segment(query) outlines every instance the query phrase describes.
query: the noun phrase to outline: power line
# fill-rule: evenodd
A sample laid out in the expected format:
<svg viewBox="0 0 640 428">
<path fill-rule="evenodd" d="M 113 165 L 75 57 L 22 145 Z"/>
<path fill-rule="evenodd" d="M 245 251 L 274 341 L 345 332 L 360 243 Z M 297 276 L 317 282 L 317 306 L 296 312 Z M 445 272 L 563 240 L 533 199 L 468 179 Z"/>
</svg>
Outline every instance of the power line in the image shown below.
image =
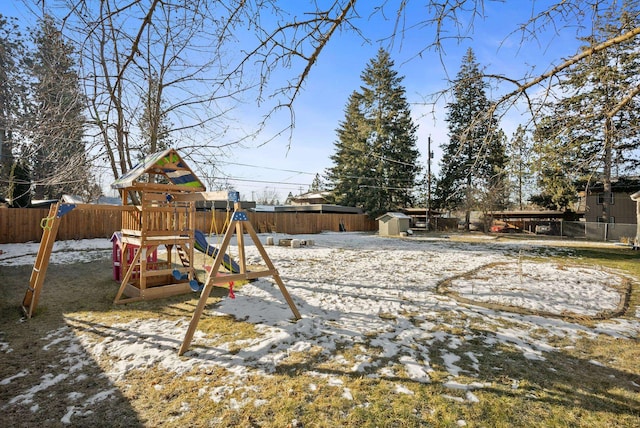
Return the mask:
<svg viewBox="0 0 640 428">
<path fill-rule="evenodd" d="M 310 183 L 299 183 L 285 182 L 275 181 L 257 180 L 249 179 L 235 178 L 231 176 L 205 176 L 206 179 L 214 179 L 234 181 L 248 182 L 268 184 L 290 185 L 295 186 L 308 186 Z"/>
<path fill-rule="evenodd" d="M 262 169 L 277 171 L 294 173 L 299 174 L 316 175 L 316 173 L 301 171 L 294 170 L 284 169 L 269 167 L 254 165 L 225 161 L 218 161 L 218 163 L 222 164 L 235 165 L 239 166 L 255 168 Z"/>
</svg>

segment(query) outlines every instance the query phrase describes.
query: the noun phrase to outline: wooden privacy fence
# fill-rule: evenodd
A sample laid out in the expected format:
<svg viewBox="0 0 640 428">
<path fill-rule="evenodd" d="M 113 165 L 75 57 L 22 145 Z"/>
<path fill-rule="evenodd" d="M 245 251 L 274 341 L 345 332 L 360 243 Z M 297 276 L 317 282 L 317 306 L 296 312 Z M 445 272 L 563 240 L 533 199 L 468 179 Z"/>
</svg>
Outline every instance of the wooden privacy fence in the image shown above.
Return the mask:
<svg viewBox="0 0 640 428">
<path fill-rule="evenodd" d="M 301 213 L 287 212 L 247 212 L 249 219 L 255 229 L 259 233 L 273 232 L 291 234 L 312 234 L 324 231 L 378 231 L 378 222 L 364 214 Z M 104 238 L 110 238 L 113 232 L 121 230 L 122 213 L 118 211 L 97 208 L 95 209 L 74 210 L 63 216 L 57 236 L 58 240 Z M 16 208 L 14 209 L 0 209 L 0 243 L 40 242 L 43 231 L 41 225 L 42 219 L 48 215 L 48 209 Z M 196 228 L 206 233 L 213 232 L 221 232 L 227 219 L 227 212 L 215 211 L 215 222 L 212 221 L 212 212 L 196 212 Z"/>
</svg>

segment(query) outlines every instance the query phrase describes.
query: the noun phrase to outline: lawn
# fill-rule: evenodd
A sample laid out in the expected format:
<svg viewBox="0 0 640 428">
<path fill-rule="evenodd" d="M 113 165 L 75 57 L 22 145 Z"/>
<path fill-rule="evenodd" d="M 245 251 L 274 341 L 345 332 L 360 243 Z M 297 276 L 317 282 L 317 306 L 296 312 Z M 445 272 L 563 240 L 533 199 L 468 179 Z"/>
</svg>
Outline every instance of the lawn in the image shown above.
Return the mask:
<svg viewBox="0 0 640 428">
<path fill-rule="evenodd" d="M 387 427 L 640 426 L 640 291 L 640 253 L 620 245 L 505 236 L 465 235 L 386 238 L 364 233 L 327 233 L 299 237 L 313 240 L 315 244 L 299 248 L 265 246 L 303 318 L 296 322 L 278 288 L 269 277 L 236 288 L 234 300 L 221 288 L 209 300 L 188 353 L 177 355 L 199 295 L 195 294 L 124 305 L 112 305 L 119 285 L 112 278 L 109 240 L 68 241 L 56 243 L 38 309 L 33 319 L 22 320 L 19 307 L 28 282 L 38 244 L 0 244 L 0 362 L 0 418 L 5 426 L 94 426 Z M 249 265 L 262 263 L 256 247 L 246 246 Z"/>
</svg>

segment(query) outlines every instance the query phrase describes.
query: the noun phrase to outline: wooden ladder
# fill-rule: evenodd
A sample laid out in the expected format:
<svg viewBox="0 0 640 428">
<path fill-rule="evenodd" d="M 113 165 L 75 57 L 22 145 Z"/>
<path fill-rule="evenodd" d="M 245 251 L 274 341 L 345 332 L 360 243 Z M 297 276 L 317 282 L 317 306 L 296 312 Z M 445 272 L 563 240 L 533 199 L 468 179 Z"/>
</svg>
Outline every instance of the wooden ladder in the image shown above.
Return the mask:
<svg viewBox="0 0 640 428">
<path fill-rule="evenodd" d="M 188 255 L 186 250 L 180 245 L 176 245 L 176 249 L 179 257 L 180 257 L 181 262 L 184 267 L 190 267 L 191 263 Z"/>
<path fill-rule="evenodd" d="M 22 308 L 27 318 L 31 318 L 37 306 L 49 263 L 50 257 L 60 224 L 61 216 L 65 214 L 66 210 L 61 210 L 62 205 L 66 204 L 57 203 L 51 205 L 48 216 L 41 221 L 41 226 L 44 230 L 34 266 L 31 274 L 29 287 L 27 289 L 22 304 Z"/>
</svg>

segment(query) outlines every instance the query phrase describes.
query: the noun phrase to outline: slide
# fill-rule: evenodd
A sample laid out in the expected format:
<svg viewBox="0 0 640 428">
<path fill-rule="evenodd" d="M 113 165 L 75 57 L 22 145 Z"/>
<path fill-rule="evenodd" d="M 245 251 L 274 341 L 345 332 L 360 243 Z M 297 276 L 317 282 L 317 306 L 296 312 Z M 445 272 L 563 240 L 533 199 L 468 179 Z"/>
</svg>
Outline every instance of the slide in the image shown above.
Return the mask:
<svg viewBox="0 0 640 428">
<path fill-rule="evenodd" d="M 194 235 L 195 240 L 194 247 L 201 252 L 208 255 L 210 257 L 215 258 L 218 253 L 218 249 L 214 246 L 209 243 L 204 233 L 198 230 L 195 230 Z M 224 254 L 222 264 L 226 270 L 232 273 L 240 273 L 240 267 L 234 260 L 230 258 L 228 254 Z"/>
</svg>

